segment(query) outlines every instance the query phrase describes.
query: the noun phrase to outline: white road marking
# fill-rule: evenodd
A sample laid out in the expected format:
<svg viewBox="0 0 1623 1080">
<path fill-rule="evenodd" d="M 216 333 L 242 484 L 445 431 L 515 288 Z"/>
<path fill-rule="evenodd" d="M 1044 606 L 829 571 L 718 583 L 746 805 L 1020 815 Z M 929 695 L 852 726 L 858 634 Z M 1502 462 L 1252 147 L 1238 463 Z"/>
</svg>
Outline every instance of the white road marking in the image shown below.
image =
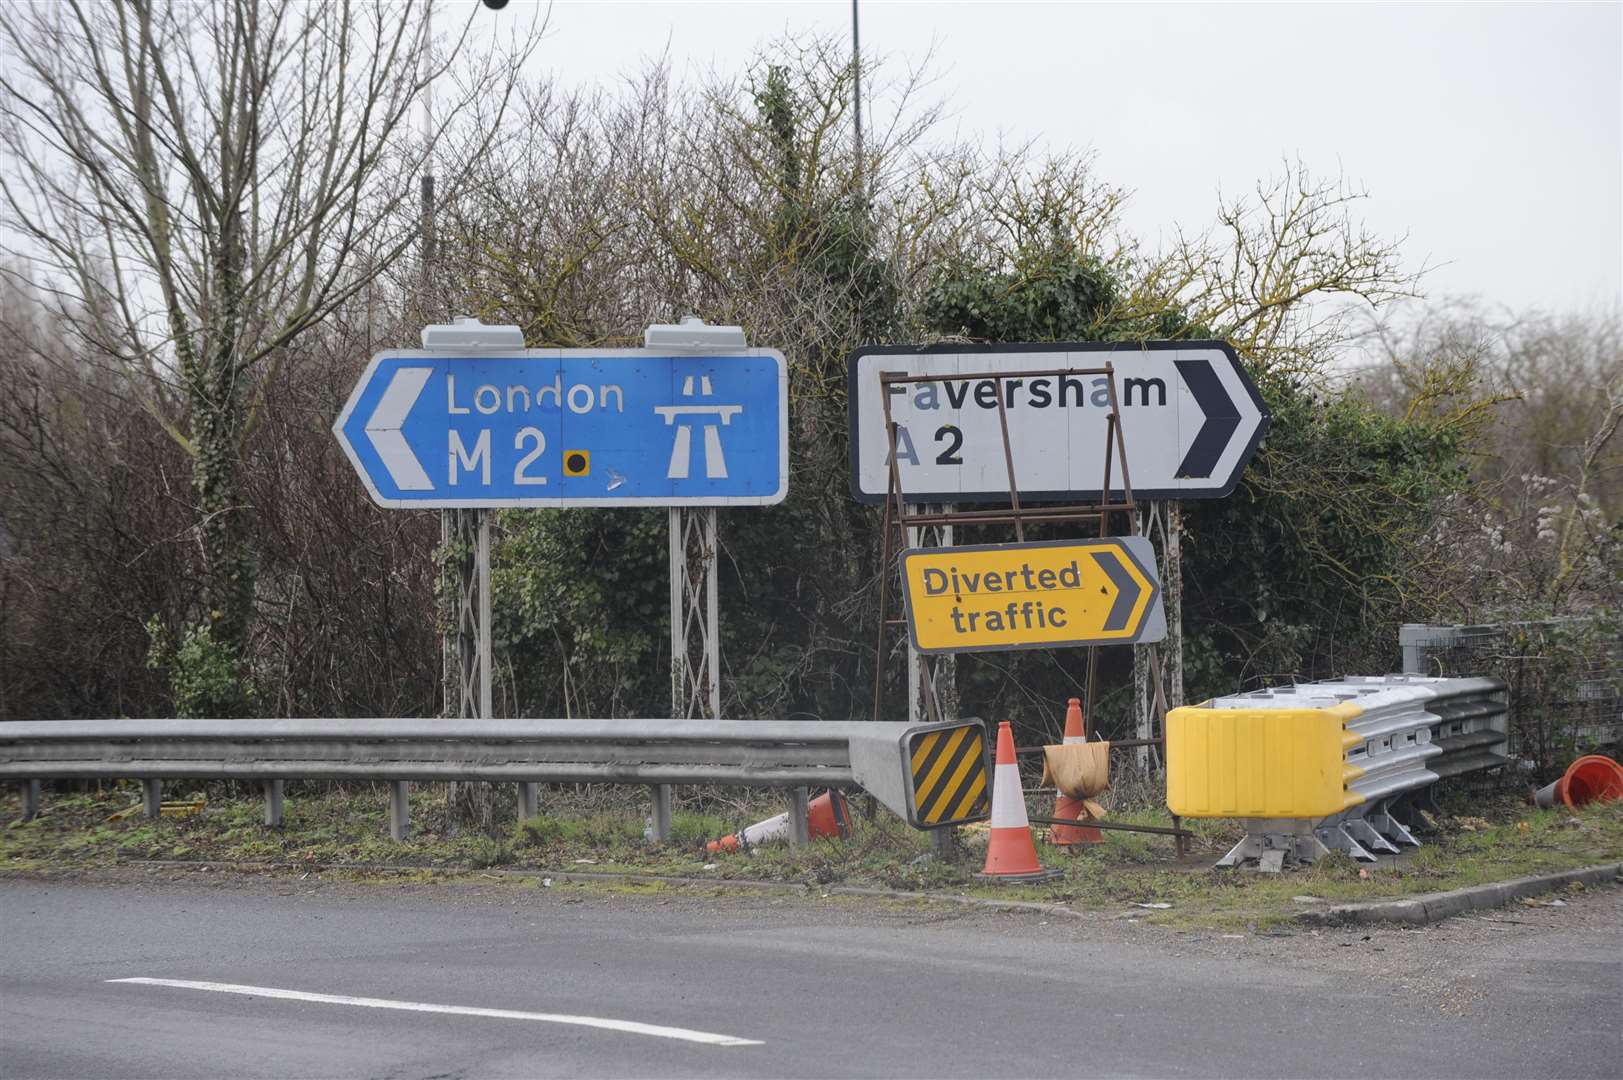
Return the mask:
<svg viewBox="0 0 1623 1080">
<path fill-rule="evenodd" d="M 105 980 L 110 983 L 150 985 L 279 999 L 383 1009 L 473 1016 L 489 1018 L 524 1020 L 580 1026 L 718 1046 L 764 1045 L 761 1041 L 695 1030 L 607 1018 L 461 1006 L 318 993 L 258 986 L 202 981 L 136 977 Z"/>
</svg>

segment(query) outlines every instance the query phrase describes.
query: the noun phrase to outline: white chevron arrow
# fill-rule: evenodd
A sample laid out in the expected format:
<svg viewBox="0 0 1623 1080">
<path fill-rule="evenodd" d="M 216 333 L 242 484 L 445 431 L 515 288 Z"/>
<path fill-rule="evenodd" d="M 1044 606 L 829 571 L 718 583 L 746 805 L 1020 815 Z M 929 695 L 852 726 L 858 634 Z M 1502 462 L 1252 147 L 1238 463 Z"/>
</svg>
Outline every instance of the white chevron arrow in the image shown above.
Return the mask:
<svg viewBox="0 0 1623 1080">
<path fill-rule="evenodd" d="M 403 367 L 396 371 L 378 404 L 364 426 L 364 430 L 394 483 L 401 491 L 433 491 L 434 485 L 410 448 L 401 430 L 404 422 L 420 395 L 434 369 L 426 367 Z"/>
</svg>

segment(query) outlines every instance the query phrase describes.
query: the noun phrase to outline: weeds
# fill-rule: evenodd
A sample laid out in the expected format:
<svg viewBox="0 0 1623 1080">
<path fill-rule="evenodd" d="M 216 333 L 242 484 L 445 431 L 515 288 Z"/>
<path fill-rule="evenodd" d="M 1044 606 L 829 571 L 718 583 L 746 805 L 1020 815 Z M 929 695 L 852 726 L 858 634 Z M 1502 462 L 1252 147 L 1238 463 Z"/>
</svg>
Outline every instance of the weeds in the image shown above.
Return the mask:
<svg viewBox="0 0 1623 1080">
<path fill-rule="evenodd" d="M 265 828 L 259 801 L 217 790 L 203 813 L 188 818 L 107 820 L 135 798 L 130 789 L 110 788 L 96 793 L 49 795 L 41 818 L 23 823 L 15 796 L 0 797 L 0 872 L 55 873 L 154 859 L 352 867 L 404 867 L 426 876 L 505 866 L 541 870 L 580 868 L 716 880 L 753 879 L 820 885 L 852 884 L 911 891 L 948 889 L 980 896 L 1065 902 L 1080 909 L 1130 909 L 1133 904 L 1166 903 L 1170 909 L 1144 909 L 1143 920 L 1173 926 L 1264 927 L 1292 917 L 1308 903 L 1324 905 L 1423 893 L 1623 858 L 1623 804 L 1538 812 L 1512 799 L 1485 797 L 1440 820 L 1438 831 L 1401 860 L 1365 868 L 1338 852 L 1307 868 L 1278 875 L 1212 868 L 1211 862 L 1240 835 L 1237 822 L 1190 821 L 1196 855 L 1175 861 L 1169 837 L 1109 831 L 1101 844 L 1064 850 L 1037 839 L 1039 861 L 1064 873 L 1048 884 L 1000 887 L 974 879 L 984 859 L 984 831 L 963 830 L 964 847 L 953 860 L 934 857 L 927 837 L 884 811 L 869 820 L 858 812 L 850 838 L 817 840 L 801 849 L 767 845 L 747 854 L 709 855 L 702 843 L 781 809 L 781 802 L 765 798 L 732 804 L 695 798 L 673 813 L 673 843 L 658 846 L 645 841 L 646 806 L 628 799 L 574 798 L 568 789 L 547 793 L 546 813 L 516 824 L 502 837 L 448 830 L 441 788 L 412 793 L 413 833 L 401 844 L 388 838 L 386 798 L 382 788 L 289 794 L 282 829 Z M 1114 821 L 1168 825 L 1164 809 L 1112 809 Z M 1051 796 L 1033 795 L 1033 810 Z"/>
</svg>

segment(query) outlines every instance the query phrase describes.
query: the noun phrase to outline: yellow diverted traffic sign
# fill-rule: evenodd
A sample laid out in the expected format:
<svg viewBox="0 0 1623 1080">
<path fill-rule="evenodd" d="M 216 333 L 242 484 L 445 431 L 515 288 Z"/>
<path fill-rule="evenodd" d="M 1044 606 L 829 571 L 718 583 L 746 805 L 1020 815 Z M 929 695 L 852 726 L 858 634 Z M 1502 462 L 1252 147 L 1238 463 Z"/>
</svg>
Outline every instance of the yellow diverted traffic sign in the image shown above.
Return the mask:
<svg viewBox="0 0 1623 1080">
<path fill-rule="evenodd" d="M 915 649 L 922 653 L 1005 650 L 1102 644 L 1145 643 L 1162 640 L 1166 631 L 1153 550 L 1146 537 L 1121 537 L 1087 541 L 1070 541 L 907 550 L 901 558 L 909 628 Z"/>
</svg>

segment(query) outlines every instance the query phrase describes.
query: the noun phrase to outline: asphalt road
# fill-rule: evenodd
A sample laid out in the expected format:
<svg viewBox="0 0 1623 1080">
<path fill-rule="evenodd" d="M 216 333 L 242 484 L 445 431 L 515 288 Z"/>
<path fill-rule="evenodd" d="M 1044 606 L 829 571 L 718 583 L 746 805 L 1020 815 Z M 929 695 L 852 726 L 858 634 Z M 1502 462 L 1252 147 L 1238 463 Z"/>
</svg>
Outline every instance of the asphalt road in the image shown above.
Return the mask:
<svg viewBox="0 0 1623 1080">
<path fill-rule="evenodd" d="M 361 885 L 197 875 L 186 881 L 0 882 L 0 1077 L 1068 1076 L 1619 1077 L 1623 1064 L 1623 889 L 1602 889 L 1560 907 L 1520 908 L 1458 919 L 1428 930 L 1330 930 L 1277 937 L 1179 933 L 1132 923 L 1123 913 L 1085 920 L 836 899 L 645 897 L 569 888 Z"/>
</svg>

